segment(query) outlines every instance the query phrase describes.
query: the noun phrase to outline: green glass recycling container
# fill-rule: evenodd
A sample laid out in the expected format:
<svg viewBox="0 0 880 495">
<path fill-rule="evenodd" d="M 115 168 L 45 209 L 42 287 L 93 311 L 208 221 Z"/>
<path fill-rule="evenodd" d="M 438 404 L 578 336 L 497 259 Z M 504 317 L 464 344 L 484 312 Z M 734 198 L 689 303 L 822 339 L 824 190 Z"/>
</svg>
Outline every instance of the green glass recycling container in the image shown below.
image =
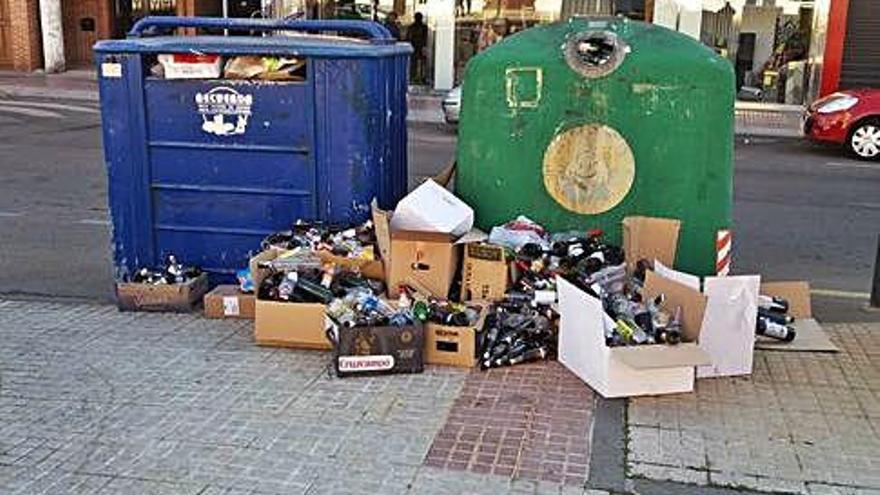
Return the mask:
<svg viewBox="0 0 880 495">
<path fill-rule="evenodd" d="M 693 38 L 661 27 L 620 18 L 573 18 L 569 21 L 538 27 L 513 35 L 470 60 L 464 79 L 458 150 L 457 193 L 475 209 L 477 225 L 485 229 L 524 214 L 551 230 L 602 228 L 611 242 L 621 242 L 621 219 L 634 215 L 674 218 L 682 220 L 676 267 L 700 275 L 716 274 L 716 236 L 731 225 L 734 108 L 734 72 L 729 62 Z"/>
</svg>

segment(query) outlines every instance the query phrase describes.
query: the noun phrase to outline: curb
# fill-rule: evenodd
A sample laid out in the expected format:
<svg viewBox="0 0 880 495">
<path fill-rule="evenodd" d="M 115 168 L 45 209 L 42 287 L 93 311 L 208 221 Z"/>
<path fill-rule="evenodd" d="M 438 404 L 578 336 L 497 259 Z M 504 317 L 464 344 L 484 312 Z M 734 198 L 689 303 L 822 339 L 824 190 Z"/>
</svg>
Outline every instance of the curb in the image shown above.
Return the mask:
<svg viewBox="0 0 880 495">
<path fill-rule="evenodd" d="M 93 103 L 99 102 L 99 96 L 96 90 L 85 89 L 81 90 L 46 88 L 38 88 L 16 85 L 4 85 L 0 82 L 0 98 L 12 98 L 16 97 L 35 98 L 42 98 L 56 100 L 74 100 Z M 407 122 L 444 126 L 446 125 L 440 105 L 441 98 L 417 94 L 409 96 L 409 104 Z M 800 129 L 773 127 L 742 126 L 735 129 L 736 136 L 784 138 L 799 138 L 803 137 Z"/>
</svg>

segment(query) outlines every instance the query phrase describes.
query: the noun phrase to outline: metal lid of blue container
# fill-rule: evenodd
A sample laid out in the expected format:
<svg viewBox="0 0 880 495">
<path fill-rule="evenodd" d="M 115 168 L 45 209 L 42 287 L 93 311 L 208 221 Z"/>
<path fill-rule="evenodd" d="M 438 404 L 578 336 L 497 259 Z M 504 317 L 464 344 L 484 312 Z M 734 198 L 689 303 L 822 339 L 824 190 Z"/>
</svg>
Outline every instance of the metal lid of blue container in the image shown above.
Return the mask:
<svg viewBox="0 0 880 495">
<path fill-rule="evenodd" d="M 137 21 L 125 40 L 102 40 L 95 44 L 94 50 L 101 54 L 122 53 L 197 53 L 231 55 L 264 55 L 271 54 L 328 58 L 379 58 L 412 53 L 411 44 L 396 42 L 385 27 L 375 22 L 351 20 L 278 20 L 190 17 L 150 16 Z M 260 36 L 223 36 L 217 35 L 183 36 L 170 35 L 148 36 L 151 32 L 178 28 L 220 29 L 233 31 L 296 32 L 294 35 Z M 316 32 L 337 32 L 367 36 L 363 39 L 310 34 Z"/>
</svg>

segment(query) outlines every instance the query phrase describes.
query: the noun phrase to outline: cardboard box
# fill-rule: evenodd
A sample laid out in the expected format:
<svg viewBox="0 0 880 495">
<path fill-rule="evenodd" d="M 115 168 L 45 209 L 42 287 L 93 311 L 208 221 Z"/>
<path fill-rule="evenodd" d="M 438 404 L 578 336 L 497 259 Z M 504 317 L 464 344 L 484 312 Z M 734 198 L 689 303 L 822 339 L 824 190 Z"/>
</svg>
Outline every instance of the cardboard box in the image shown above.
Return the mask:
<svg viewBox="0 0 880 495">
<path fill-rule="evenodd" d="M 326 263 L 333 263 L 339 267 L 345 268 L 352 271 L 358 270 L 364 277 L 379 280 L 385 280 L 386 276 L 383 262 L 379 259 L 371 260 L 366 259 L 337 256 L 328 251 L 318 251 L 317 253 L 320 259 Z"/>
<path fill-rule="evenodd" d="M 209 282 L 207 274 L 203 274 L 182 284 L 171 284 L 157 285 L 138 283 L 125 283 L 121 282 L 116 284 L 117 304 L 120 310 L 125 311 L 180 312 L 190 312 L 196 304 L 200 301 L 209 288 Z"/>
<path fill-rule="evenodd" d="M 490 304 L 482 304 L 479 320 L 472 326 L 466 327 L 449 326 L 430 322 L 425 324 L 425 363 L 470 368 L 476 365 L 478 356 L 477 336 L 481 330 Z"/>
<path fill-rule="evenodd" d="M 158 54 L 158 60 L 164 68 L 164 79 L 213 79 L 221 77 L 222 71 L 222 57 L 218 55 L 208 54 L 180 53 L 176 54 Z"/>
<path fill-rule="evenodd" d="M 391 229 L 399 231 L 442 233 L 460 237 L 471 230 L 474 222 L 474 213 L 473 209 L 441 185 L 431 179 L 427 179 L 398 202 L 391 220 Z"/>
<path fill-rule="evenodd" d="M 695 366 L 710 364 L 709 356 L 695 343 L 686 342 L 673 346 L 663 344 L 621 347 L 608 347 L 605 341 L 606 325 L 613 325 L 603 308 L 601 302 L 562 278 L 557 278 L 558 287 L 560 322 L 559 337 L 559 361 L 603 397 L 608 398 L 688 392 L 694 390 Z M 705 303 L 704 297 L 697 291 L 668 280 L 658 280 L 659 276 L 652 279 L 650 290 L 670 290 L 669 297 L 682 304 L 684 324 L 689 334 L 699 334 L 699 325 L 695 331 L 693 322 L 700 321 Z"/>
<path fill-rule="evenodd" d="M 255 313 L 255 294 L 242 293 L 237 285 L 220 285 L 204 296 L 203 302 L 205 318 L 216 319 L 230 318 L 237 319 L 254 319 Z"/>
<path fill-rule="evenodd" d="M 406 284 L 427 292 L 437 297 L 445 299 L 457 271 L 461 253 L 461 248 L 452 237 L 444 234 L 399 231 L 391 233 L 391 268 L 387 282 L 389 293 L 393 294 L 396 287 Z"/>
<path fill-rule="evenodd" d="M 403 327 L 387 326 L 346 328 L 338 325 L 330 319 L 329 330 L 335 343 L 333 347 L 333 363 L 338 377 L 403 373 L 421 373 L 424 368 L 423 354 L 425 343 L 424 326 L 420 323 Z"/>
<path fill-rule="evenodd" d="M 465 246 L 465 252 L 462 270 L 462 301 L 479 300 L 488 301 L 502 299 L 506 293 L 509 283 L 509 268 L 504 247 L 480 243 L 472 243 Z"/>
<path fill-rule="evenodd" d="M 391 213 L 379 209 L 375 201 L 372 206 L 373 220 L 376 228 L 377 242 L 384 264 L 389 295 L 393 295 L 397 287 L 404 284 L 412 286 L 421 292 L 445 299 L 457 270 L 463 245 L 484 240 L 487 235 L 475 229 L 458 238 L 448 234 L 426 232 L 392 231 L 390 227 Z"/>
<path fill-rule="evenodd" d="M 325 306 L 319 303 L 295 303 L 261 300 L 257 298 L 255 302 L 255 316 L 254 335 L 256 343 L 264 345 L 326 350 L 333 349 L 326 335 L 326 323 Z M 259 263 L 276 259 L 281 252 L 274 250 L 266 250 L 250 259 L 250 270 L 257 290 L 265 277 L 269 275 L 269 270 L 259 268 Z"/>
</svg>

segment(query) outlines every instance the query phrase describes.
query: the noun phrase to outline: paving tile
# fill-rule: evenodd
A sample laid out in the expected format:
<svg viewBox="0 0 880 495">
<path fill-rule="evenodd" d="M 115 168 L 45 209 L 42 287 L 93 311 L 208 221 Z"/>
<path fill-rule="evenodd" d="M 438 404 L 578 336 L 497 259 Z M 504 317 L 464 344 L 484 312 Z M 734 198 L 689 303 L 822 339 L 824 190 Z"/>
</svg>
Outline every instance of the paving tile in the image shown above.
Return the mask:
<svg viewBox="0 0 880 495">
<path fill-rule="evenodd" d="M 669 479 L 784 493 L 831 492 L 854 493 L 860 490 L 880 490 L 880 422 L 877 418 L 880 399 L 880 329 L 875 325 L 841 324 L 826 326 L 826 330 L 842 351 L 838 354 L 772 352 L 756 352 L 754 372 L 751 377 L 722 378 L 698 380 L 694 394 L 663 397 L 633 398 L 628 406 L 629 471 L 653 479 Z"/>
<path fill-rule="evenodd" d="M 425 461 L 428 466 L 510 477 L 530 479 L 563 485 L 583 485 L 587 479 L 593 411 L 595 395 L 557 362 L 544 362 L 515 367 L 473 372 L 468 375 L 463 389 L 433 443 Z"/>
<path fill-rule="evenodd" d="M 424 374 L 341 380 L 327 376 L 329 353 L 253 346 L 251 322 L 205 320 L 196 315 L 121 313 L 109 306 L 0 300 L 0 439 L 0 494 L 75 493 L 198 493 L 202 495 L 287 495 L 301 493 L 352 493 L 355 486 L 363 493 L 406 493 L 466 378 L 464 370 L 429 367 Z"/>
</svg>

